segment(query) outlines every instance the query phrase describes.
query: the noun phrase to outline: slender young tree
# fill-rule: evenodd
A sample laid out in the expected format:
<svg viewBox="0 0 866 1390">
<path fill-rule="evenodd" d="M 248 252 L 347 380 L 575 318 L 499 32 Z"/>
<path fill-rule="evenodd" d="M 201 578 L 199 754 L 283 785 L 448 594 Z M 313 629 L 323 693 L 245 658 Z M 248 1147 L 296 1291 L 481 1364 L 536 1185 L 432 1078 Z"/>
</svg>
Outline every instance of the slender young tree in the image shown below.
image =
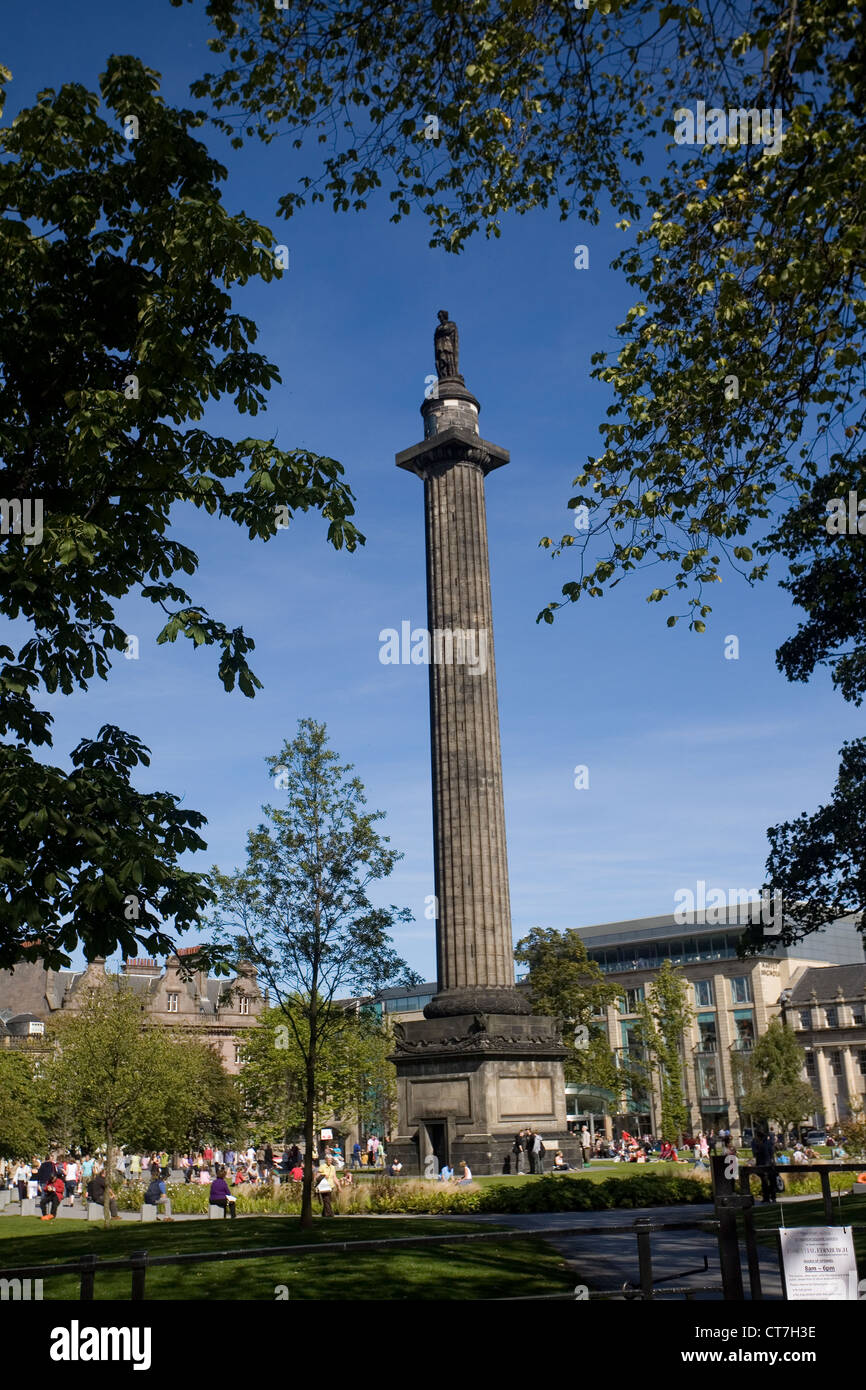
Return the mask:
<svg viewBox="0 0 866 1390">
<path fill-rule="evenodd" d="M 684 1091 L 683 1036 L 695 1013 L 688 1002 L 689 994 L 687 981 L 680 970 L 666 961 L 647 989 L 647 998 L 638 1005 L 639 1027 L 642 1040 L 648 1051 L 651 1066 L 658 1077 L 661 1103 L 661 1124 L 662 1138 L 672 1143 L 679 1143 L 689 1120 Z"/>
<path fill-rule="evenodd" d="M 276 788 L 285 793 L 281 806 L 264 806 L 267 821 L 248 834 L 246 869 L 226 875 L 213 871 L 218 900 L 213 916 L 216 946 L 226 950 L 231 941 L 242 958 L 254 963 L 271 991 L 302 1062 L 305 1159 L 301 1225 L 311 1225 L 316 1106 L 324 1049 L 345 1021 L 340 995 L 362 995 L 406 975 L 406 967 L 391 946 L 389 931 L 396 922 L 412 920 L 408 909 L 374 907 L 368 889 L 389 875 L 400 856 L 376 830 L 383 812 L 367 812 L 363 785 L 329 746 L 325 724 L 302 718 L 295 740 L 285 742 L 280 754 L 267 760 Z"/>
<path fill-rule="evenodd" d="M 805 1055 L 793 1032 L 778 1019 L 774 1019 L 749 1053 L 743 1054 L 740 1076 L 742 1110 L 765 1124 L 773 1119 L 784 1132 L 804 1119 L 815 1106 L 815 1094 L 810 1084 L 803 1079 Z"/>
</svg>

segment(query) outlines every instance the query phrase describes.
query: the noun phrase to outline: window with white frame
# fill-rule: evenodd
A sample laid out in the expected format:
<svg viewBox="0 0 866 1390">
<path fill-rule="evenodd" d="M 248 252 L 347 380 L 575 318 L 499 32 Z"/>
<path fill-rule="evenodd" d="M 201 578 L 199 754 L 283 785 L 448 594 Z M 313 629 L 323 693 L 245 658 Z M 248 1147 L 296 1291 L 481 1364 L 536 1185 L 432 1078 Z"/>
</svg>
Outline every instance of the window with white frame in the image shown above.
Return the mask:
<svg viewBox="0 0 866 1390">
<path fill-rule="evenodd" d="M 695 1001 L 698 1006 L 707 1006 L 711 1007 L 714 1005 L 713 982 L 711 978 L 704 980 L 698 980 L 694 982 Z"/>
<path fill-rule="evenodd" d="M 239 1010 L 240 1014 L 245 1015 L 249 1014 L 250 999 L 248 995 L 243 994 L 239 996 Z"/>
<path fill-rule="evenodd" d="M 169 992 L 167 996 L 167 1012 L 179 1012 L 179 994 L 175 992 Z"/>
</svg>

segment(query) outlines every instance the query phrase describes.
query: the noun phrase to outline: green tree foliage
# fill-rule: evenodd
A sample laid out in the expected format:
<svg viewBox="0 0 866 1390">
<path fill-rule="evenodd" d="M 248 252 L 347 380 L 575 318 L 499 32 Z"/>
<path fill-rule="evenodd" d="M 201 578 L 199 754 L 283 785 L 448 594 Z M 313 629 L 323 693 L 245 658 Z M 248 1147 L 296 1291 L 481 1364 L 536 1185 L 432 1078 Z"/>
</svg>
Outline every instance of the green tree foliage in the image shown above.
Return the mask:
<svg viewBox="0 0 866 1390">
<path fill-rule="evenodd" d="M 689 1116 L 684 1093 L 683 1040 L 685 1032 L 694 1017 L 694 1012 L 689 1003 L 689 987 L 682 971 L 666 960 L 648 987 L 646 999 L 638 1004 L 639 1029 L 642 1042 L 647 1049 L 650 1066 L 658 1078 L 661 1101 L 661 1137 L 672 1143 L 679 1143 L 689 1124 Z"/>
<path fill-rule="evenodd" d="M 26 1158 L 42 1152 L 47 1140 L 46 1120 L 50 1107 L 42 1072 L 44 1067 L 44 1051 L 43 1047 L 25 1046 L 12 1049 L 0 1049 L 0 1155 L 9 1158 Z"/>
<path fill-rule="evenodd" d="M 594 1021 L 617 996 L 617 986 L 606 982 L 599 966 L 589 959 L 585 946 L 577 930 L 567 928 L 563 933 L 549 928 L 536 927 L 516 944 L 515 960 L 528 968 L 533 1013 L 555 1019 L 568 1054 L 564 1064 L 567 1082 L 580 1082 L 618 1092 L 623 1084 L 607 1039 L 606 1030 Z"/>
<path fill-rule="evenodd" d="M 205 1042 L 185 1033 L 171 1033 L 172 1045 L 171 1061 L 175 1081 L 162 1115 L 148 1117 L 148 1129 L 141 1132 L 140 1146 L 145 1149 L 164 1148 L 183 1150 L 198 1150 L 208 1143 L 225 1147 L 229 1142 L 237 1143 L 244 1130 L 243 1098 L 237 1078 L 227 1073 L 216 1050 Z"/>
<path fill-rule="evenodd" d="M 374 907 L 367 893 L 372 884 L 389 876 L 399 856 L 375 827 L 384 812 L 367 813 L 363 785 L 328 745 L 326 727 L 311 719 L 301 719 L 297 736 L 267 761 L 278 788 L 286 794 L 280 807 L 264 806 L 267 821 L 248 834 L 246 868 L 227 875 L 213 870 L 218 899 L 214 914 L 215 942 L 220 949 L 233 945 L 241 958 L 254 963 L 271 991 L 303 1063 L 305 1167 L 301 1222 L 308 1226 L 312 1219 L 312 1160 L 321 1057 L 328 1040 L 345 1025 L 345 1010 L 338 995 L 372 993 L 408 973 L 391 946 L 389 932 L 395 922 L 412 920 L 408 909 Z"/>
<path fill-rule="evenodd" d="M 175 946 L 165 921 L 182 930 L 194 924 L 209 895 L 203 877 L 178 867 L 182 854 L 206 847 L 197 832 L 205 819 L 168 792 L 139 792 L 130 781 L 149 753 L 135 736 L 108 725 L 70 752 L 71 772 L 35 758 L 32 749 L 50 747 L 52 717 L 36 707 L 37 691 L 70 693 L 108 675 L 114 653 L 125 650 L 127 635 L 115 621 L 116 603 L 136 591 L 167 615 L 158 643 L 186 639 L 218 649 L 221 683 L 251 696 L 260 684 L 246 661 L 254 641 L 211 616 L 175 580 L 196 573 L 197 554 L 171 536 L 170 513 L 179 502 L 231 521 L 266 542 L 295 511 L 314 509 L 326 520 L 329 543 L 351 549 L 364 540 L 352 523 L 352 497 L 338 463 L 303 450 L 281 451 L 268 439 L 215 436 L 199 424 L 208 403 L 227 396 L 239 412 L 256 415 L 280 374 L 255 348 L 256 324 L 233 308 L 231 291 L 255 277 L 267 282 L 280 278 L 272 232 L 243 214 L 231 215 L 222 205 L 219 186 L 227 173 L 192 133 L 203 117 L 167 106 L 158 94 L 158 74 L 131 57 L 112 57 L 100 80 L 100 95 L 74 83 L 43 91 L 0 135 L 0 495 L 43 506 L 42 540 L 31 545 L 11 527 L 0 539 L 0 614 L 30 625 L 22 647 L 0 646 L 0 723 L 7 739 L 0 747 L 0 968 L 37 954 L 52 968 L 69 964 L 68 952 L 81 943 L 89 957 L 167 953 Z"/>
<path fill-rule="evenodd" d="M 842 745 L 837 782 L 826 805 L 768 830 L 770 846 L 766 869 L 769 882 L 782 894 L 785 905 L 784 924 L 775 939 L 783 944 L 792 944 L 836 918 L 849 914 L 862 914 L 866 908 L 866 739 L 857 739 Z M 761 949 L 757 936 L 752 944 L 755 951 Z"/>
<path fill-rule="evenodd" d="M 145 1006 L 128 985 L 118 978 L 107 977 L 104 985 L 90 990 L 81 1008 L 55 1017 L 49 1026 L 57 1051 L 50 1075 L 57 1109 L 65 1107 L 73 1116 L 79 1142 L 92 1150 L 105 1147 L 107 1175 L 113 1175 L 116 1148 L 125 1144 L 162 1143 L 166 1118 L 175 1112 L 179 1062 L 177 1045 L 161 1028 L 147 1028 Z"/>
<path fill-rule="evenodd" d="M 379 1093 L 384 1085 L 384 1105 L 395 1090 L 396 1068 L 386 1059 L 394 1043 L 376 1019 L 364 1011 L 346 1007 L 318 1052 L 315 1106 L 315 1130 L 330 1124 L 363 1124 L 367 1116 L 382 1109 L 383 1099 Z M 279 1007 L 263 1014 L 245 1046 L 245 1058 L 240 1081 L 250 1123 L 269 1131 L 281 1142 L 290 1142 L 303 1132 L 305 1116 L 305 1052 L 308 1047 L 308 1028 L 304 1033 L 306 1047 L 299 1047 Z M 303 1008 L 300 999 L 293 1007 L 303 1030 Z"/>
<path fill-rule="evenodd" d="M 805 1056 L 792 1031 L 778 1019 L 773 1019 L 750 1053 L 738 1057 L 741 1087 L 740 1110 L 766 1126 L 772 1120 L 785 1132 L 808 1116 L 815 1109 L 815 1092 L 802 1078 Z"/>
<path fill-rule="evenodd" d="M 596 352 L 593 375 L 613 393 L 599 455 L 590 456 L 574 481 L 575 530 L 540 544 L 575 560 L 577 572 L 538 616 L 551 623 L 558 608 L 612 588 L 632 570 L 653 566 L 649 603 L 683 602 L 666 620 L 704 632 L 714 584 L 738 571 L 753 585 L 767 577 L 774 555 L 788 561 L 780 580 L 806 618 L 775 655 L 789 680 L 804 680 L 825 664 L 844 697 L 859 702 L 866 688 L 866 560 L 852 536 L 827 534 L 827 503 L 866 490 L 864 466 L 864 233 L 866 34 L 861 7 L 843 0 L 762 0 L 749 7 L 725 0 L 711 8 L 656 0 L 600 0 L 581 10 L 567 0 L 532 7 L 521 0 L 410 0 L 396 8 L 292 0 L 274 10 L 256 0 L 207 0 L 223 68 L 194 84 L 195 94 L 210 97 L 233 138 L 291 136 L 309 170 L 279 204 L 288 216 L 309 197 L 343 211 L 363 209 L 372 190 L 387 188 L 397 222 L 416 206 L 429 222 L 432 244 L 456 252 L 479 230 L 498 237 L 502 213 L 546 206 L 593 224 L 609 202 L 637 232 L 614 264 L 636 293 L 613 352 Z M 681 110 L 696 116 L 698 99 L 726 117 L 715 143 L 676 145 Z M 795 928 L 826 922 L 834 894 L 806 902 L 796 892 L 784 902 Z M 770 856 L 771 887 L 799 878 L 801 865 Z M 662 173 L 637 176 L 647 155 Z M 831 871 L 845 877 L 846 848 Z"/>
<path fill-rule="evenodd" d="M 406 0 L 398 6 L 343 5 L 336 7 L 324 0 L 289 0 L 281 9 L 255 0 L 209 0 L 205 7 L 217 31 L 209 46 L 225 65 L 192 86 L 195 96 L 209 96 L 224 115 L 218 122 L 239 147 L 246 136 L 291 137 L 295 149 L 310 146 L 311 171 L 280 199 L 280 211 L 288 217 L 307 202 L 330 201 L 336 212 L 366 208 L 371 191 L 387 187 L 394 223 L 420 208 L 431 229 L 431 245 L 457 252 L 475 231 L 498 237 L 500 213 L 556 203 L 563 218 L 576 210 L 596 222 L 598 191 L 606 187 L 617 207 L 632 216 L 637 207 L 625 170 L 642 162 L 636 139 L 649 123 L 643 99 L 651 90 L 661 49 L 651 36 L 657 28 L 653 5 L 619 6 L 603 0 L 583 14 L 565 2 L 530 7 L 522 0 L 467 4 L 465 0 Z M 643 18 L 644 32 L 612 58 L 617 73 L 608 81 L 603 74 L 621 40 L 610 13 L 623 7 Z"/>
<path fill-rule="evenodd" d="M 849 1116 L 838 1124 L 837 1128 L 841 1133 L 848 1152 L 852 1157 L 866 1158 L 866 1115 L 862 1104 L 856 1105 L 852 1103 Z"/>
</svg>

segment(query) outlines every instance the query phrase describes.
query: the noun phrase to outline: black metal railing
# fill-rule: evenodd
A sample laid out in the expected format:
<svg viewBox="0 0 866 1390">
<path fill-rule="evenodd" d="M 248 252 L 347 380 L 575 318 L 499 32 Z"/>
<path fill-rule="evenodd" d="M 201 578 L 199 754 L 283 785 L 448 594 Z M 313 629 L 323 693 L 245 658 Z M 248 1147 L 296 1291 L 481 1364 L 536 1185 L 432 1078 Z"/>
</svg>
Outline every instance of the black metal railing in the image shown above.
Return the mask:
<svg viewBox="0 0 866 1390">
<path fill-rule="evenodd" d="M 251 1249 L 150 1256 L 147 1251 L 137 1251 L 124 1258 L 102 1260 L 93 1254 L 83 1255 L 73 1262 L 34 1266 L 29 1265 L 0 1270 L 0 1279 L 48 1278 L 72 1275 L 79 1277 L 79 1301 L 94 1300 L 96 1275 L 127 1272 L 131 1274 L 131 1301 L 144 1300 L 147 1271 L 152 1268 L 255 1259 L 308 1257 L 330 1252 L 392 1251 L 412 1247 L 430 1248 L 435 1245 L 449 1245 L 570 1236 L 633 1235 L 637 1241 L 640 1288 L 625 1285 L 620 1289 L 590 1291 L 593 1298 L 611 1298 L 625 1295 L 633 1298 L 652 1299 L 661 1280 L 654 1280 L 650 1238 L 656 1232 L 679 1230 L 699 1230 L 718 1235 L 719 1222 L 714 1220 L 658 1222 L 643 1217 L 629 1224 L 594 1226 L 570 1224 L 538 1231 L 524 1227 L 458 1234 L 390 1238 L 255 1248 Z M 558 1293 L 538 1297 L 574 1300 L 574 1293 Z M 691 1294 L 704 1289 L 720 1290 L 720 1284 L 691 1286 Z M 669 1295 L 680 1290 L 669 1289 L 662 1291 Z M 682 1277 L 697 1270 L 670 1277 Z"/>
</svg>

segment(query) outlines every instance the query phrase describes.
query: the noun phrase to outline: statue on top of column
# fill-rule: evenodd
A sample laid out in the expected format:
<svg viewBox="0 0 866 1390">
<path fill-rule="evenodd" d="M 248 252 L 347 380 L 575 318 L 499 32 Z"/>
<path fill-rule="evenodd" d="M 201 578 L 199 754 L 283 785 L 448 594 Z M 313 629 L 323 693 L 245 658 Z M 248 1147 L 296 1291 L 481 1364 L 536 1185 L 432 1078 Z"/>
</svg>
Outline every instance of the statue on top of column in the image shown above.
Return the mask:
<svg viewBox="0 0 866 1390">
<path fill-rule="evenodd" d="M 434 349 L 437 375 L 439 379 L 451 378 L 460 380 L 458 363 L 459 351 L 459 338 L 456 323 L 450 320 L 446 310 L 439 310 L 438 315 L 439 323 L 434 332 Z"/>
</svg>

